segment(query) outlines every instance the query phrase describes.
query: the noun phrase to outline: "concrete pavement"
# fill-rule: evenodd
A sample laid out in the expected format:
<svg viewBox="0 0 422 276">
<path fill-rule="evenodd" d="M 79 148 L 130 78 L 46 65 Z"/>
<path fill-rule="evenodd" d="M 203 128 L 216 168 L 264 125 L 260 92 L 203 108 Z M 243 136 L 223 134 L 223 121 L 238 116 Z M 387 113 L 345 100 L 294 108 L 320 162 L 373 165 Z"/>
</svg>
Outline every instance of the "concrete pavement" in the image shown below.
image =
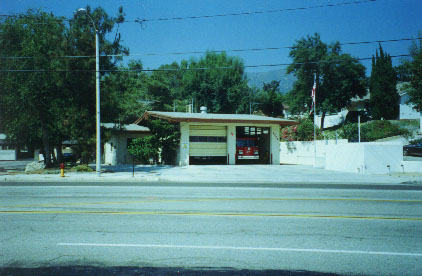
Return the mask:
<svg viewBox="0 0 422 276">
<path fill-rule="evenodd" d="M 311 166 L 299 165 L 250 165 L 232 166 L 222 165 L 188 166 L 183 167 L 173 166 L 159 166 L 137 165 L 135 168 L 135 173 L 132 177 L 132 165 L 119 165 L 117 166 L 102 166 L 103 172 L 100 177 L 96 176 L 95 172 L 85 173 L 66 173 L 66 177 L 62 178 L 57 174 L 26 174 L 24 173 L 11 175 L 6 172 L 0 172 L 0 182 L 53 182 L 55 181 L 66 182 L 169 182 L 202 183 L 300 183 L 349 184 L 403 184 L 422 185 L 422 174 L 365 175 L 325 170 L 320 168 L 315 168 Z"/>
<path fill-rule="evenodd" d="M 324 273 L 338 273 L 342 275 L 418 275 L 422 268 L 421 236 L 419 232 L 422 221 L 422 191 L 306 189 L 200 187 L 84 186 L 66 186 L 52 187 L 47 184 L 43 186 L 0 186 L 0 233 L 2 248 L 0 252 L 0 267 L 36 268 L 89 266 L 104 267 L 168 267 L 201 268 L 208 267 L 242 269 L 261 271 L 269 269 L 295 271 L 316 271 Z"/>
</svg>

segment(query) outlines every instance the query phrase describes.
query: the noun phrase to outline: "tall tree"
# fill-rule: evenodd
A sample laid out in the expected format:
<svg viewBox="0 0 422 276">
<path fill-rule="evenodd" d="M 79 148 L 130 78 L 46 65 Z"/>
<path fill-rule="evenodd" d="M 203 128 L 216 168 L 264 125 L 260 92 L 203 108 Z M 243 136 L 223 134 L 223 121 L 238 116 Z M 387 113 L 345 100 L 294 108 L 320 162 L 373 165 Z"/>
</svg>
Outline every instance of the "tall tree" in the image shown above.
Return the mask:
<svg viewBox="0 0 422 276">
<path fill-rule="evenodd" d="M 422 39 L 419 39 L 418 42 L 414 42 L 411 47 L 410 50 L 411 59 L 408 63 L 411 71 L 410 82 L 411 89 L 407 90 L 410 98 L 408 102 L 414 105 L 414 108 L 420 112 L 422 112 Z M 419 38 L 422 38 L 422 32 L 419 32 Z M 421 126 L 422 128 L 422 123 Z"/>
<path fill-rule="evenodd" d="M 282 116 L 284 108 L 283 107 L 283 99 L 282 95 L 280 91 L 280 81 L 272 81 L 272 82 L 264 84 L 261 92 L 259 93 L 258 98 L 260 110 L 267 116 L 275 117 Z"/>
<path fill-rule="evenodd" d="M 183 88 L 187 96 L 193 98 L 195 102 L 199 105 L 207 106 L 210 112 L 223 113 L 245 112 L 248 110 L 238 110 L 242 106 L 241 102 L 247 98 L 249 90 L 244 70 L 244 65 L 240 58 L 228 56 L 224 53 L 207 52 L 204 57 L 197 60 L 192 59 L 188 65 L 188 69 L 183 76 Z M 243 109 L 247 106 L 243 104 Z M 208 68 L 204 70 L 201 68 Z"/>
<path fill-rule="evenodd" d="M 297 78 L 293 88 L 289 93 L 287 97 L 291 109 L 293 113 L 301 113 L 310 111 L 312 102 L 311 95 L 312 88 L 314 81 L 314 74 L 316 74 L 316 109 L 318 113 L 322 113 L 321 122 L 321 129 L 324 125 L 324 119 L 327 112 L 337 112 L 348 105 L 353 97 L 366 95 L 366 88 L 365 67 L 347 53 L 343 53 L 338 42 L 328 45 L 321 41 L 319 34 L 315 34 L 312 36 L 308 36 L 297 41 L 290 52 L 290 56 L 293 60 L 292 64 L 288 66 L 287 73 L 293 73 Z"/>
<path fill-rule="evenodd" d="M 148 108 L 147 86 L 148 78 L 147 74 L 142 71 L 143 67 L 141 61 L 130 61 L 127 67 L 123 66 L 118 67 L 121 71 L 106 75 L 102 83 L 102 112 L 101 117 L 103 122 L 107 122 L 123 124 L 129 124 L 133 122 L 143 114 Z"/>
<path fill-rule="evenodd" d="M 95 56 L 95 31 L 86 14 L 78 14 L 67 26 L 63 19 L 42 11 L 29 10 L 24 14 L 4 18 L 0 22 L 0 55 L 7 57 L 30 57 L 17 59 L 0 59 L 1 67 L 5 69 L 16 70 L 0 73 L 0 103 L 1 127 L 8 136 L 19 144 L 43 148 L 46 163 L 49 167 L 52 162 L 50 156 L 55 145 L 60 151 L 61 142 L 65 139 L 78 140 L 78 144 L 89 156 L 95 142 L 95 58 L 65 58 L 61 56 Z M 100 44 L 100 54 L 112 54 L 127 53 L 127 49 L 120 45 L 120 35 L 117 33 L 113 42 L 107 40 L 106 36 L 112 31 L 115 24 L 123 21 L 124 17 L 123 10 L 119 9 L 117 17 L 113 18 L 107 15 L 101 7 L 92 11 L 88 5 L 87 10 L 99 32 Z M 101 58 L 101 69 L 113 69 L 119 60 L 108 56 Z"/>
<path fill-rule="evenodd" d="M 63 60 L 55 58 L 64 55 L 64 37 L 65 27 L 62 21 L 53 15 L 40 11 L 28 10 L 26 14 L 15 17 L 8 17 L 0 22 L 0 55 L 7 57 L 32 57 L 24 59 L 1 59 L 1 67 L 7 70 L 17 70 L 12 72 L 0 73 L 0 81 L 2 85 L 0 89 L 0 114 L 4 130 L 9 137 L 19 144 L 31 147 L 43 147 L 46 165 L 51 166 L 52 162 L 51 158 L 52 146 L 57 144 L 57 140 L 62 137 L 57 122 L 61 118 L 57 112 L 57 107 L 62 105 L 64 97 L 64 92 L 62 88 L 63 80 L 63 74 L 55 71 L 63 68 Z M 19 70 L 35 70 L 32 72 L 25 72 Z"/>
<path fill-rule="evenodd" d="M 121 59 L 111 55 L 128 54 L 128 49 L 121 45 L 121 38 L 118 32 L 114 35 L 114 40 L 110 42 L 107 38 L 113 31 L 115 25 L 123 22 L 124 18 L 123 10 L 120 6 L 116 17 L 112 17 L 107 14 L 103 8 L 99 7 L 93 10 L 88 5 L 85 13 L 76 13 L 74 17 L 66 31 L 66 54 L 77 56 L 91 56 L 91 58 L 81 59 L 68 59 L 66 65 L 69 70 L 66 74 L 65 78 L 64 89 L 66 93 L 66 106 L 63 111 L 69 125 L 61 130 L 71 139 L 78 141 L 78 150 L 81 155 L 83 162 L 88 162 L 95 149 L 95 116 L 96 112 L 95 55 L 95 31 L 93 23 L 99 34 L 100 74 L 101 79 L 108 75 L 107 70 L 113 70 Z M 101 108 L 110 107 L 106 102 L 101 100 Z M 105 100 L 108 95 L 101 94 Z M 91 21 L 88 16 L 92 17 L 92 23 Z"/>
<path fill-rule="evenodd" d="M 370 95 L 370 106 L 372 118 L 376 120 L 382 119 L 396 119 L 399 112 L 399 96 L 396 88 L 397 80 L 397 76 L 392 64 L 391 58 L 389 54 L 385 53 L 381 45 L 379 45 L 379 52 L 378 49 L 372 59 L 372 70 L 369 83 Z"/>
</svg>

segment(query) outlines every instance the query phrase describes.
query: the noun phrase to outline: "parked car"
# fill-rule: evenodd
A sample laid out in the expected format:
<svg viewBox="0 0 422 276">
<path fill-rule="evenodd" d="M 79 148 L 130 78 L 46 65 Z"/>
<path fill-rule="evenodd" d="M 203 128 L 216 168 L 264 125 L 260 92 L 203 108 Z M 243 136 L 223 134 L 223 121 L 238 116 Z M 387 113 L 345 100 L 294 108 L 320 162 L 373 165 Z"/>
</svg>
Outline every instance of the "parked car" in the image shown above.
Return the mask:
<svg viewBox="0 0 422 276">
<path fill-rule="evenodd" d="M 63 162 L 66 163 L 74 163 L 76 162 L 76 158 L 74 154 L 73 156 L 73 153 L 63 153 Z"/>
<path fill-rule="evenodd" d="M 406 156 L 421 156 L 422 158 L 422 143 L 415 143 L 417 144 L 412 144 L 403 146 L 403 155 Z"/>
</svg>

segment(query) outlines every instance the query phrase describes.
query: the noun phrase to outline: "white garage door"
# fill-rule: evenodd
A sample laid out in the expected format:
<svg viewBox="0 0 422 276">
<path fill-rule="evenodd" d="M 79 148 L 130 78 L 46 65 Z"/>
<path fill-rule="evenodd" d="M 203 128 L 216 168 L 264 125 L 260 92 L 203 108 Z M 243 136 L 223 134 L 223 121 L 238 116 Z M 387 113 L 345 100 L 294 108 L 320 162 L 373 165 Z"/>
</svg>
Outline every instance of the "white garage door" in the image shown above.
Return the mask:
<svg viewBox="0 0 422 276">
<path fill-rule="evenodd" d="M 199 125 L 198 125 L 190 125 L 190 144 L 189 148 L 190 156 L 227 156 L 227 131 L 226 126 Z"/>
</svg>

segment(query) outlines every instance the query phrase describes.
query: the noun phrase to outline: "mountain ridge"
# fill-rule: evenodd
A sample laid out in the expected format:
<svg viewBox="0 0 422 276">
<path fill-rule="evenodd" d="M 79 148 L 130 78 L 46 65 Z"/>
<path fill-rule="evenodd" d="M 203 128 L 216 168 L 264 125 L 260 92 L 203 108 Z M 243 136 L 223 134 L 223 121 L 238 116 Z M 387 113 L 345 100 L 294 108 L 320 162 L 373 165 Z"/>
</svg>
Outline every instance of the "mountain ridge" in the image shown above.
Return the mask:
<svg viewBox="0 0 422 276">
<path fill-rule="evenodd" d="M 272 70 L 264 72 L 245 72 L 248 79 L 248 85 L 251 87 L 262 88 L 264 83 L 269 83 L 274 80 L 276 81 L 280 81 L 280 90 L 282 94 L 286 94 L 291 90 L 296 79 L 293 75 L 287 75 L 284 69 L 279 69 L 275 70 Z"/>
</svg>

